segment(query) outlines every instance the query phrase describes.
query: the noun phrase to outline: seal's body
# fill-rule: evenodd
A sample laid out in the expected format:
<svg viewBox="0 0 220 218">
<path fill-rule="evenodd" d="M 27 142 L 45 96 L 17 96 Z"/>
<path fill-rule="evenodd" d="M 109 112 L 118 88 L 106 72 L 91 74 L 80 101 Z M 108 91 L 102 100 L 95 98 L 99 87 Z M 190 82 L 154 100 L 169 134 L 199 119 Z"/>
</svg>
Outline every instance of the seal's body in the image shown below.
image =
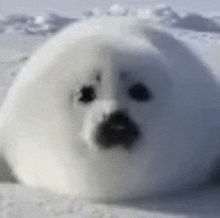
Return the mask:
<svg viewBox="0 0 220 218">
<path fill-rule="evenodd" d="M 24 183 L 33 187 L 47 188 L 58 193 L 95 200 L 115 200 L 146 196 L 175 190 L 188 185 L 197 184 L 206 180 L 219 153 L 219 137 L 220 119 L 216 119 L 220 113 L 220 94 L 219 85 L 213 77 L 212 72 L 203 65 L 185 45 L 148 21 L 130 17 L 103 17 L 73 24 L 53 38 L 35 52 L 28 62 L 21 70 L 10 90 L 1 110 L 0 119 L 0 133 L 3 154 L 19 180 Z"/>
</svg>

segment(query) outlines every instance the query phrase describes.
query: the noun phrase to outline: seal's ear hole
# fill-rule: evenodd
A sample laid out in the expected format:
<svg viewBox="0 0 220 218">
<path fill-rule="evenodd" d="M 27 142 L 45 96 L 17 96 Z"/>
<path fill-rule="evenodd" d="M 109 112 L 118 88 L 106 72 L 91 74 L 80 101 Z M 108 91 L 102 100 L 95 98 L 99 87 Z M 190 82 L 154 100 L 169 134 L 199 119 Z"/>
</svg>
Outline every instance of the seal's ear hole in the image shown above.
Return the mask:
<svg viewBox="0 0 220 218">
<path fill-rule="evenodd" d="M 94 87 L 92 86 L 83 86 L 80 90 L 79 97 L 79 101 L 83 103 L 88 103 L 93 101 L 96 97 L 96 91 Z"/>
</svg>

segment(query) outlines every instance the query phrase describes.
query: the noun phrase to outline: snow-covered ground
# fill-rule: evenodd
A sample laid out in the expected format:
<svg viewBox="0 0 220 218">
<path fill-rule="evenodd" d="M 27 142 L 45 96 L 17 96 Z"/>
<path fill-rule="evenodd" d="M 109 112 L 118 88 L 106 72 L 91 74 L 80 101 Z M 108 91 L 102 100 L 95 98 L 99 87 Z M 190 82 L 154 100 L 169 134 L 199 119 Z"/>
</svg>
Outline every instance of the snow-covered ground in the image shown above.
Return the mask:
<svg viewBox="0 0 220 218">
<path fill-rule="evenodd" d="M 104 13 L 110 16 L 126 16 L 131 14 L 135 16 L 156 20 L 159 24 L 164 26 L 167 30 L 178 38 L 185 41 L 210 68 L 217 71 L 216 64 L 219 60 L 220 38 L 220 14 L 212 14 L 186 13 L 181 14 L 176 12 L 173 8 L 166 6 L 159 6 L 149 9 L 136 9 L 128 8 L 117 5 L 113 5 L 110 9 L 104 12 L 96 9 L 84 12 L 81 17 L 65 17 L 59 14 L 51 12 L 47 12 L 40 14 L 14 14 L 0 18 L 0 104 L 2 103 L 8 89 L 16 75 L 19 69 L 28 59 L 32 52 L 46 40 L 57 32 L 67 24 L 80 21 L 82 19 L 88 19 L 92 16 L 99 16 Z M 117 218 L 142 217 L 157 218 L 161 217 L 166 218 L 215 218 L 220 217 L 220 187 L 204 188 L 195 191 L 161 199 L 154 198 L 143 201 L 138 201 L 120 204 L 116 203 L 110 205 L 92 204 L 74 199 L 70 199 L 52 194 L 45 191 L 28 188 L 18 184 L 8 183 L 14 181 L 7 166 L 0 158 L 1 167 L 0 178 L 1 183 L 0 188 L 0 217 L 20 218 L 39 217 L 68 217 Z"/>
</svg>

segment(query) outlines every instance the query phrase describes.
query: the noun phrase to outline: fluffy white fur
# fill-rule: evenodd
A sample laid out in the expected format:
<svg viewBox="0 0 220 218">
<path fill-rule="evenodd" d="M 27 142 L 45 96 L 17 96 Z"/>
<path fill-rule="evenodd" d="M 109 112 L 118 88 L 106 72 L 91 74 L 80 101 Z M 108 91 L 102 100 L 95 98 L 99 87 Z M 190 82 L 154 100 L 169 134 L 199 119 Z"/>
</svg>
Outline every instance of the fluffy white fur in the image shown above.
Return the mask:
<svg viewBox="0 0 220 218">
<path fill-rule="evenodd" d="M 23 183 L 35 187 L 45 188 L 63 194 L 95 200 L 116 200 L 140 197 L 177 190 L 188 185 L 193 185 L 206 181 L 219 154 L 220 130 L 220 97 L 219 86 L 211 72 L 196 57 L 185 45 L 146 20 L 140 20 L 130 17 L 104 17 L 80 22 L 70 26 L 49 41 L 34 54 L 20 72 L 9 92 L 1 110 L 0 119 L 1 142 L 3 153 L 18 179 Z M 134 140 L 131 147 L 127 150 L 120 143 L 104 150 L 94 139 L 99 124 L 114 111 L 126 111 L 130 119 L 139 127 L 140 137 Z M 139 101 L 129 96 L 129 90 L 133 85 L 141 83 L 149 89 L 153 99 L 147 101 Z M 93 86 L 95 91 L 95 99 L 87 103 L 79 101 L 82 96 L 81 89 L 85 87 Z"/>
</svg>

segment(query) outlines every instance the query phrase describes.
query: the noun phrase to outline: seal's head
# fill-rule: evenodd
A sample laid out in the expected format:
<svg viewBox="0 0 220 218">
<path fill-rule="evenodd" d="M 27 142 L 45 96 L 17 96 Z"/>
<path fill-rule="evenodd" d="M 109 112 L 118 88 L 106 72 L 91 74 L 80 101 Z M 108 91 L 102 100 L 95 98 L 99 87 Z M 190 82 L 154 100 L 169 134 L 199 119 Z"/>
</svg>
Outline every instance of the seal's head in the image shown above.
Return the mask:
<svg viewBox="0 0 220 218">
<path fill-rule="evenodd" d="M 38 50 L 20 72 L 12 87 L 2 108 L 0 120 L 1 139 L 4 155 L 20 181 L 31 186 L 45 188 L 63 194 L 97 200 L 114 200 L 145 196 L 172 191 L 190 184 L 196 184 L 206 181 L 213 163 L 218 154 L 220 120 L 215 118 L 220 115 L 220 95 L 217 83 L 210 71 L 203 65 L 184 44 L 161 30 L 156 29 L 143 21 L 127 17 L 122 18 L 118 17 L 114 18 L 107 17 L 80 22 L 71 26 L 47 42 L 43 47 Z"/>
</svg>

